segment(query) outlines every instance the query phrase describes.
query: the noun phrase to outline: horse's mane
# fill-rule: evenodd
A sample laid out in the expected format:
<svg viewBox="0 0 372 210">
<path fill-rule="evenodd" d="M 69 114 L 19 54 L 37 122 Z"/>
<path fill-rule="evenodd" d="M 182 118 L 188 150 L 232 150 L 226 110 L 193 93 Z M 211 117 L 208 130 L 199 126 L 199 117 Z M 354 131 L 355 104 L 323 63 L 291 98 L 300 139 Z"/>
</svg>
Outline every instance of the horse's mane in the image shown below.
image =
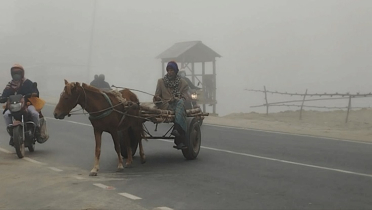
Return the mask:
<svg viewBox="0 0 372 210">
<path fill-rule="evenodd" d="M 99 89 L 85 83 L 83 83 L 82 87 L 86 90 L 88 91 L 97 93 L 102 94 L 102 92 L 106 93 L 108 95 L 114 96 L 116 98 L 121 102 L 125 102 L 127 100 L 123 98 L 122 95 L 121 91 L 115 90 L 105 91 L 103 91 Z M 134 101 L 138 101 L 138 99 L 136 95 L 133 93 L 131 91 L 129 97 Z M 121 90 L 124 91 L 130 91 L 130 90 L 125 88 L 125 89 Z M 135 98 L 132 97 L 134 96 Z M 137 100 L 134 100 L 135 99 Z"/>
<path fill-rule="evenodd" d="M 103 92 L 97 88 L 94 87 L 85 83 L 82 83 L 82 87 L 86 90 L 92 92 L 99 93 Z"/>
</svg>

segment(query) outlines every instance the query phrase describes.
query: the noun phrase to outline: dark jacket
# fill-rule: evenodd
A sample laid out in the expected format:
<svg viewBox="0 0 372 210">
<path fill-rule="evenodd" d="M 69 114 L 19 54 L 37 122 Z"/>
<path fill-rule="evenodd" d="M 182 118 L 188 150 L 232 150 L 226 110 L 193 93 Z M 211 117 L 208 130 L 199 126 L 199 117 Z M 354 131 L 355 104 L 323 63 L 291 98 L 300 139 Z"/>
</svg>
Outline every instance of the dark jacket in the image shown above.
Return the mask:
<svg viewBox="0 0 372 210">
<path fill-rule="evenodd" d="M 0 103 L 2 103 L 6 102 L 7 97 L 11 96 L 9 95 L 14 95 L 17 91 L 17 94 L 28 95 L 28 94 L 31 95 L 32 93 L 36 93 L 38 97 L 39 96 L 39 92 L 37 87 L 35 86 L 34 85 L 32 81 L 28 79 L 26 79 L 17 90 L 11 88 L 10 81 L 4 90 L 1 96 Z"/>
<path fill-rule="evenodd" d="M 111 88 L 108 82 L 107 82 L 103 80 L 98 79 L 94 79 L 90 84 L 92 86 L 99 89 L 103 89 L 108 90 L 106 89 L 110 90 Z"/>
</svg>

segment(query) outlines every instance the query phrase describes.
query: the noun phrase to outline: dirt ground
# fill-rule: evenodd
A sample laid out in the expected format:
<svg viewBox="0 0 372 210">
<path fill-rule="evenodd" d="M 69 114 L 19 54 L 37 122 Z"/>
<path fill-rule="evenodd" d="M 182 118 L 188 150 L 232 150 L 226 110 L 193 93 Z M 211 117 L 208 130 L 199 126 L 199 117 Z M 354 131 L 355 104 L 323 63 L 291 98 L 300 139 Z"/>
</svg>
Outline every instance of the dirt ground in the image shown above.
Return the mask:
<svg viewBox="0 0 372 210">
<path fill-rule="evenodd" d="M 249 113 L 234 113 L 221 117 L 209 116 L 205 118 L 205 123 L 238 127 L 245 128 L 249 128 L 273 131 L 278 131 L 299 134 L 303 134 L 350 140 L 363 141 L 372 142 L 372 109 L 363 109 L 359 110 L 351 110 L 349 114 L 347 124 L 346 121 L 347 111 L 303 111 L 301 121 L 300 118 L 300 111 L 287 111 L 275 113 L 263 114 L 253 112 Z"/>
</svg>

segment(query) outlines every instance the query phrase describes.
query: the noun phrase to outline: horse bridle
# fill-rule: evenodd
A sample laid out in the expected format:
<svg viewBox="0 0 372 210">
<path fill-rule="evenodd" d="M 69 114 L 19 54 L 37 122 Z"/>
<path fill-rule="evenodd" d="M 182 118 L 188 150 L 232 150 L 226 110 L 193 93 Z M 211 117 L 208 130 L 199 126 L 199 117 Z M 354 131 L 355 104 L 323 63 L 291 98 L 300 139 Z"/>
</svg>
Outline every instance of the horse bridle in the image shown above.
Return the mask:
<svg viewBox="0 0 372 210">
<path fill-rule="evenodd" d="M 84 113 L 84 111 L 87 106 L 87 102 L 85 89 L 81 86 L 80 86 L 82 89 L 84 93 L 85 99 L 85 105 L 83 108 L 81 105 L 81 108 L 77 110 L 73 111 L 70 111 L 68 115 L 66 116 L 70 117 L 72 115 L 76 115 L 80 113 L 73 114 L 78 111 L 83 110 L 83 113 L 82 114 L 86 115 L 86 113 Z M 75 104 L 77 105 L 81 95 L 81 94 L 80 92 L 76 100 Z"/>
</svg>

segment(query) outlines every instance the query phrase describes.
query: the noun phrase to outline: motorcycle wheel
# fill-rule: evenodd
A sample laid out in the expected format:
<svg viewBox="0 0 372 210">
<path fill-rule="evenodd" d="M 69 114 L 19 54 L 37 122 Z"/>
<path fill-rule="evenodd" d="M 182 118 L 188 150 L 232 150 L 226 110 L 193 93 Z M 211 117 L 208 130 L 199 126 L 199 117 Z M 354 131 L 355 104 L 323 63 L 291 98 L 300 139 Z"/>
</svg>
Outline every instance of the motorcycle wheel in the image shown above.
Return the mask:
<svg viewBox="0 0 372 210">
<path fill-rule="evenodd" d="M 35 143 L 31 143 L 30 147 L 29 145 L 28 148 L 29 152 L 34 152 L 35 150 Z"/>
<path fill-rule="evenodd" d="M 13 128 L 13 135 L 14 147 L 16 151 L 16 153 L 19 158 L 23 158 L 25 153 L 24 143 L 23 136 L 23 130 L 21 126 L 18 126 Z"/>
</svg>

